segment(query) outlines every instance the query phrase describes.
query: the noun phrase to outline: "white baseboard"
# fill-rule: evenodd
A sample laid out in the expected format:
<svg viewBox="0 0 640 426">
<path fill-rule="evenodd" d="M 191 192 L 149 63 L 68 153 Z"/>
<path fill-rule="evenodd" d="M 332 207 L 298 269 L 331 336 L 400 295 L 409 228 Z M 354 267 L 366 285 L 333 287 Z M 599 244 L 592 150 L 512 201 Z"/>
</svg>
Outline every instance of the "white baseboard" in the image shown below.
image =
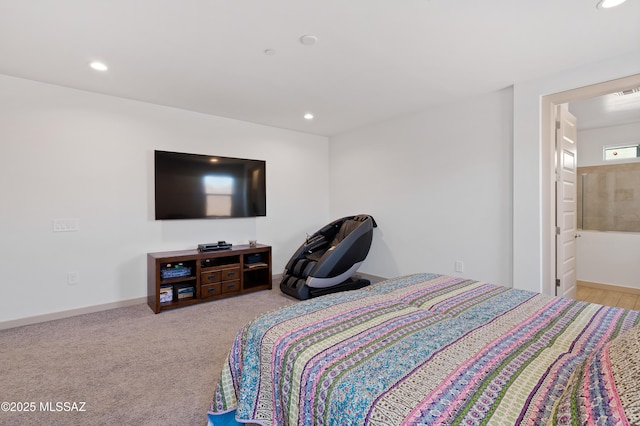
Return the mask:
<svg viewBox="0 0 640 426">
<path fill-rule="evenodd" d="M 580 286 L 605 290 L 608 290 L 620 292 L 633 294 L 640 295 L 640 289 L 638 288 L 629 287 L 610 284 L 601 283 L 586 281 L 577 280 L 576 282 L 577 286 Z"/>
<path fill-rule="evenodd" d="M 0 322 L 0 330 L 1 330 L 50 321 L 55 320 L 112 309 L 147 303 L 147 297 L 145 297 L 91 306 L 63 311 L 40 315 L 12 320 Z M 282 278 L 282 273 L 272 275 L 272 284 L 274 289 L 279 289 L 278 286 Z M 363 273 L 356 274 L 369 279 L 373 282 L 377 282 L 383 280 L 384 278 Z"/>
<path fill-rule="evenodd" d="M 146 304 L 148 298 L 144 297 L 126 300 L 91 306 L 63 311 L 40 315 L 12 320 L 0 322 L 0 330 L 12 328 L 55 320 L 71 317 L 79 315 L 92 313 L 139 304 Z M 277 287 L 283 275 L 281 274 L 274 274 L 272 280 L 274 287 Z"/>
<path fill-rule="evenodd" d="M 12 328 L 44 322 L 66 318 L 84 314 L 93 313 L 111 309 L 125 307 L 139 304 L 143 304 L 147 302 L 147 298 L 144 297 L 91 306 L 63 311 L 40 315 L 13 320 L 0 322 L 0 330 Z"/>
</svg>

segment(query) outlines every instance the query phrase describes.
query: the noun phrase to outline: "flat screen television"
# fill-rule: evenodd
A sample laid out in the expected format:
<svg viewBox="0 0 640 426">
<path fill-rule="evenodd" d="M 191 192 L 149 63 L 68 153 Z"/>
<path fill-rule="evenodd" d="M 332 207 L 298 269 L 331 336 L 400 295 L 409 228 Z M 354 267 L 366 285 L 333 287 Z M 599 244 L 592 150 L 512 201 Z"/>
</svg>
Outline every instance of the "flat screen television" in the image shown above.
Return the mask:
<svg viewBox="0 0 640 426">
<path fill-rule="evenodd" d="M 155 150 L 155 220 L 182 219 L 227 218 L 266 216 L 266 161 L 164 151 Z"/>
</svg>

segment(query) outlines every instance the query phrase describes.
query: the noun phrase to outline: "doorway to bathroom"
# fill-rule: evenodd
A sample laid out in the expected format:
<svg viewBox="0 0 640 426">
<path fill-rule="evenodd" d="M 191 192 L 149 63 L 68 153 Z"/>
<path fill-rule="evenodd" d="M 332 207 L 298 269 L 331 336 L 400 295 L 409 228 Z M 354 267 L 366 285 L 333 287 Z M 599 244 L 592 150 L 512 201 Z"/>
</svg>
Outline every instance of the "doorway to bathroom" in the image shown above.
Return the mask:
<svg viewBox="0 0 640 426">
<path fill-rule="evenodd" d="M 542 98 L 542 112 L 551 118 L 547 122 L 549 128 L 542 127 L 555 152 L 555 116 L 557 108 L 562 105 L 577 116 L 579 154 L 576 166 L 588 165 L 593 161 L 588 158 L 599 156 L 604 163 L 603 146 L 617 143 L 622 140 L 633 143 L 633 137 L 628 134 L 636 135 L 636 143 L 640 134 L 640 103 L 629 102 L 627 97 L 622 103 L 622 107 L 633 120 L 622 124 L 604 124 L 585 115 L 585 105 L 596 102 L 605 102 L 606 98 L 620 92 L 632 90 L 640 86 L 640 74 L 551 95 Z M 581 227 L 585 218 L 579 216 L 585 212 L 581 211 L 576 216 L 576 248 L 575 252 L 576 278 L 579 284 L 600 285 L 615 290 L 624 290 L 640 291 L 640 232 L 589 230 Z M 563 286 L 563 276 L 566 272 L 556 263 L 557 295 L 571 295 L 570 284 Z M 618 192 L 618 198 L 630 199 L 636 197 L 640 198 L 640 187 L 633 191 L 623 187 Z M 551 223 L 556 223 L 555 234 L 562 233 L 569 225 L 553 218 Z M 578 190 L 582 191 L 582 179 L 580 171 L 577 171 L 576 192 L 576 202 Z M 556 241 L 554 259 L 563 252 L 558 245 L 565 243 L 561 239 Z M 556 157 L 550 168 L 553 174 L 552 181 L 556 181 Z M 612 104 L 603 104 L 602 107 L 614 108 Z M 553 197 L 556 204 L 555 194 L 548 194 Z"/>
</svg>

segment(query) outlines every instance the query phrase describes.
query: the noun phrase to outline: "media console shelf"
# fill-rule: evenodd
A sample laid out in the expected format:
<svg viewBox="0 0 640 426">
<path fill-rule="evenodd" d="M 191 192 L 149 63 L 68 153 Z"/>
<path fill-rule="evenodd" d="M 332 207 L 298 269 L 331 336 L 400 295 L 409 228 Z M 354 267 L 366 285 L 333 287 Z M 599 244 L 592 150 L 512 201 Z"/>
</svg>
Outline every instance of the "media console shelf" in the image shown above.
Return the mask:
<svg viewBox="0 0 640 426">
<path fill-rule="evenodd" d="M 258 244 L 255 247 L 240 245 L 227 249 L 203 252 L 196 250 L 187 250 L 167 252 L 147 253 L 148 293 L 148 304 L 156 314 L 164 310 L 175 308 L 272 288 L 271 257 L 271 246 Z"/>
</svg>

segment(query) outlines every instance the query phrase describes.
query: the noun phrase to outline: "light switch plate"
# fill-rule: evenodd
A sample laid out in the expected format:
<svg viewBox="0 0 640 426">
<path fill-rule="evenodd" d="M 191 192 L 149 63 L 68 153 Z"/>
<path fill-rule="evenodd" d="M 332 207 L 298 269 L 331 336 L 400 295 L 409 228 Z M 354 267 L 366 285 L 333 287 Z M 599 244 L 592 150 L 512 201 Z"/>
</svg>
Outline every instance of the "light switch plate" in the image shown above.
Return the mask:
<svg viewBox="0 0 640 426">
<path fill-rule="evenodd" d="M 79 272 L 77 271 L 69 271 L 67 274 L 67 284 L 71 286 L 71 285 L 75 285 L 79 284 Z"/>
</svg>

